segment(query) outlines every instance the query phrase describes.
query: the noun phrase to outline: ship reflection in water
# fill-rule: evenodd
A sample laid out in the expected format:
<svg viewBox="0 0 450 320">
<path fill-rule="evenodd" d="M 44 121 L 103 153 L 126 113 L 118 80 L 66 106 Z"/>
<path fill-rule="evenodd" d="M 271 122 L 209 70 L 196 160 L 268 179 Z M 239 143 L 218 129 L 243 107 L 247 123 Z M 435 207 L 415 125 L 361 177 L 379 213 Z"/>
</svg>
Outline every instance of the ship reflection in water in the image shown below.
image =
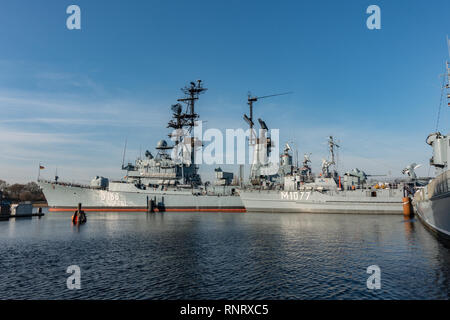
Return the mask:
<svg viewBox="0 0 450 320">
<path fill-rule="evenodd" d="M 430 234 L 416 219 L 406 220 L 398 216 L 311 214 L 226 213 L 90 213 L 86 224 L 79 227 L 70 224 L 71 213 L 51 213 L 40 219 L 0 222 L 0 299 L 224 299 L 449 299 L 450 283 L 450 250 Z M 81 267 L 81 290 L 68 290 L 66 286 L 66 268 L 72 264 Z M 365 272 L 370 265 L 378 265 L 381 270 L 381 290 L 369 290 L 365 284 L 370 275 Z"/>
</svg>

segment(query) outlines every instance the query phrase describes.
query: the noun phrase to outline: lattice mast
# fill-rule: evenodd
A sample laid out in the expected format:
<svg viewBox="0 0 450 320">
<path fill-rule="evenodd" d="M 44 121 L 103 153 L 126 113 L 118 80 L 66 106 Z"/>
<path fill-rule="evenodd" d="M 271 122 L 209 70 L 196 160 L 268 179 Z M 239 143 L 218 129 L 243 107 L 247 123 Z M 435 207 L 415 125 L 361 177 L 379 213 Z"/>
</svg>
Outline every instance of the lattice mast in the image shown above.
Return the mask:
<svg viewBox="0 0 450 320">
<path fill-rule="evenodd" d="M 187 138 L 190 140 L 184 142 L 190 144 L 191 149 L 190 150 L 191 164 L 195 164 L 195 148 L 194 131 L 193 129 L 199 116 L 195 111 L 195 102 L 199 99 L 199 95 L 205 92 L 208 89 L 203 87 L 202 80 L 198 80 L 195 82 L 190 82 L 190 85 L 184 87 L 180 90 L 186 95 L 182 98 L 176 100 L 185 104 L 187 109 L 183 112 L 183 105 L 179 103 L 172 105 L 173 119 L 168 122 L 168 127 L 175 129 L 176 140 L 174 145 L 177 145 Z M 189 133 L 189 137 L 186 137 L 182 131 L 186 128 Z M 170 133 L 169 137 L 173 137 L 175 135 Z"/>
</svg>

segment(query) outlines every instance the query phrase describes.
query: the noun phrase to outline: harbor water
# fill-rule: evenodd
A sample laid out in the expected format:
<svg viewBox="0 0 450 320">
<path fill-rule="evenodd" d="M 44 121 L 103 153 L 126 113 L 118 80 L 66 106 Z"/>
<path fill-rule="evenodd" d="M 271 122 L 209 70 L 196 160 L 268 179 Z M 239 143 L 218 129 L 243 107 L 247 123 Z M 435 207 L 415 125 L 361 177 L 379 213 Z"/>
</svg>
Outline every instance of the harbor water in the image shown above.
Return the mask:
<svg viewBox="0 0 450 320">
<path fill-rule="evenodd" d="M 232 213 L 88 213 L 86 225 L 76 226 L 71 224 L 71 213 L 50 212 L 41 218 L 16 219 L 0 222 L 0 299 L 448 299 L 450 295 L 450 249 L 438 240 L 416 219 L 406 220 L 401 216 L 384 215 Z M 79 265 L 81 272 L 81 289 L 69 290 L 66 283 L 69 275 L 66 271 L 70 265 Z M 381 272 L 381 288 L 377 290 L 367 288 L 367 267 L 377 265 Z"/>
</svg>

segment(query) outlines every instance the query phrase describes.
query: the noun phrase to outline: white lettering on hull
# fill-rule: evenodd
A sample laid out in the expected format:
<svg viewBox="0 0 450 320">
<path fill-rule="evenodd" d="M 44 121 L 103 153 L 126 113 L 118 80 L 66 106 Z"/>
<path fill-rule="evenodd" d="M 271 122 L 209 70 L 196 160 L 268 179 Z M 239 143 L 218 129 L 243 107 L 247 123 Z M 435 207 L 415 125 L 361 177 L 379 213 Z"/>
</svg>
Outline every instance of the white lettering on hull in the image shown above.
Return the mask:
<svg viewBox="0 0 450 320">
<path fill-rule="evenodd" d="M 126 202 L 122 200 L 121 202 L 120 198 L 119 193 L 116 192 L 100 191 L 100 197 L 101 201 L 105 203 L 108 206 L 126 206 Z"/>
<path fill-rule="evenodd" d="M 283 192 L 283 190 L 280 194 L 281 198 L 281 200 L 295 200 L 293 201 L 302 200 L 309 200 L 309 199 L 311 192 Z"/>
</svg>

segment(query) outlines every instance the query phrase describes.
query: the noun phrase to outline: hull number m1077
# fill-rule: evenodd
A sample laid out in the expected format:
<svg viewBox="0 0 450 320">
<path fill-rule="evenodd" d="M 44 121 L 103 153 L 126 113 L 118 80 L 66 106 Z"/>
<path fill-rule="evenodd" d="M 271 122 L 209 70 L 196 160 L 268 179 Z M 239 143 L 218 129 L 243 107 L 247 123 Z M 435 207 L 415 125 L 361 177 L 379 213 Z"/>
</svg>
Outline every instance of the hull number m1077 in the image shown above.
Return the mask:
<svg viewBox="0 0 450 320">
<path fill-rule="evenodd" d="M 310 196 L 311 192 L 282 192 L 280 193 L 281 197 L 281 200 L 308 200 Z"/>
</svg>

